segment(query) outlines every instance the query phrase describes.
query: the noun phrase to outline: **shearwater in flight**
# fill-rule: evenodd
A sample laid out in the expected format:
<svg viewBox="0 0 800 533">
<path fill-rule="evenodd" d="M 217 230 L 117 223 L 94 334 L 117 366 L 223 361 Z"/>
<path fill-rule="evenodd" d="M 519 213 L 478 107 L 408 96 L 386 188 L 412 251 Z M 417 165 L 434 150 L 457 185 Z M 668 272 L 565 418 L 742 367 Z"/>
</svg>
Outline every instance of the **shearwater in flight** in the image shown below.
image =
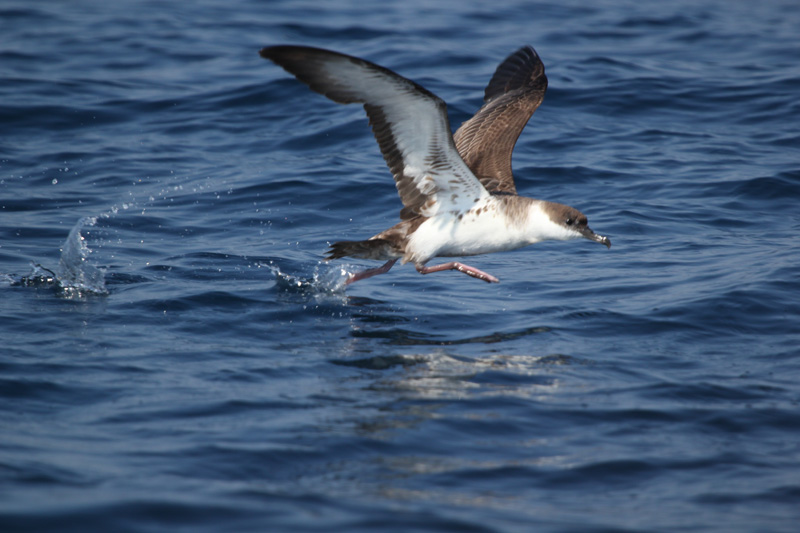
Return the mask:
<svg viewBox="0 0 800 533">
<path fill-rule="evenodd" d="M 413 263 L 421 275 L 451 269 L 488 282 L 499 282 L 497 278 L 476 268 L 454 261 L 434 266 L 425 266 L 432 258 L 467 256 L 511 250 L 546 240 L 565 240 L 584 238 L 610 247 L 610 238 L 594 233 L 588 226 L 586 216 L 573 207 L 517 195 L 511 168 L 512 151 L 519 135 L 543 99 L 547 86 L 543 63 L 533 48 L 526 46 L 513 53 L 499 65 L 485 90 L 483 106 L 452 135 L 445 102 L 423 87 L 388 69 L 359 58 L 327 50 L 303 46 L 272 46 L 261 50 L 259 55 L 276 63 L 317 92 L 338 103 L 362 103 L 383 156 L 393 175 L 403 206 L 398 224 L 366 240 L 334 242 L 328 253 L 327 260 L 348 257 L 386 261 L 382 266 L 350 275 L 349 283 L 388 272 L 397 261 Z"/>
</svg>

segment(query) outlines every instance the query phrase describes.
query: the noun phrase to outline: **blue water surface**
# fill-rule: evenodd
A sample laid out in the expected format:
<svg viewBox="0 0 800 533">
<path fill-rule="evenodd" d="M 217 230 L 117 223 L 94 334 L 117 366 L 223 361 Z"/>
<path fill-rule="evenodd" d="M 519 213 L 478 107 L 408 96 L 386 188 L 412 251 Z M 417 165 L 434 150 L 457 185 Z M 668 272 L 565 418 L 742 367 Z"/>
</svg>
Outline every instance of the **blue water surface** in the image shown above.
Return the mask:
<svg viewBox="0 0 800 533">
<path fill-rule="evenodd" d="M 795 0 L 642 2 L 630 0 L 530 2 L 197 1 L 193 2 L 4 0 L 0 10 L 0 531 L 504 531 L 796 531 L 800 508 L 800 6 Z M 257 55 L 260 47 L 284 43 L 320 46 L 368 58 L 415 80 L 446 100 L 454 128 L 473 114 L 497 63 L 524 44 L 533 44 L 545 62 L 550 83 L 546 99 L 517 143 L 514 164 L 519 193 L 575 206 L 588 215 L 592 229 L 612 239 L 611 250 L 586 241 L 548 243 L 466 261 L 502 280 L 493 286 L 452 271 L 421 276 L 409 264 L 345 288 L 347 274 L 375 264 L 357 261 L 321 262 L 330 241 L 366 238 L 396 223 L 400 200 L 360 107 L 334 105 Z"/>
</svg>

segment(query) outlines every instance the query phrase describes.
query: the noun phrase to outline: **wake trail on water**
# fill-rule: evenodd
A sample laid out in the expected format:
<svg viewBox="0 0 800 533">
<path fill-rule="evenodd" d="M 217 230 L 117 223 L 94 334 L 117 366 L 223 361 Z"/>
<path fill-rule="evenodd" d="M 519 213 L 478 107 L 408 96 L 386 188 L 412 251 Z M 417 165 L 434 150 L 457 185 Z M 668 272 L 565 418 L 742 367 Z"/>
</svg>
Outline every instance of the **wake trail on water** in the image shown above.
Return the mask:
<svg viewBox="0 0 800 533">
<path fill-rule="evenodd" d="M 95 295 L 108 295 L 106 274 L 108 269 L 102 261 L 99 265 L 96 254 L 107 246 L 120 247 L 126 239 L 122 231 L 109 221 L 115 218 L 149 214 L 160 209 L 161 205 L 185 194 L 194 195 L 209 190 L 213 191 L 213 187 L 201 184 L 193 186 L 184 192 L 184 184 L 165 186 L 153 194 L 128 192 L 128 198 L 112 205 L 98 213 L 80 218 L 74 225 L 60 248 L 60 255 L 57 267 L 44 266 L 33 260 L 29 274 L 22 276 L 0 272 L 0 286 L 12 287 L 19 286 L 55 289 L 59 295 L 74 298 Z M 283 260 L 280 267 L 272 260 L 258 262 L 260 266 L 269 268 L 274 277 L 279 291 L 310 296 L 340 296 L 344 294 L 347 282 L 358 268 L 348 264 L 331 265 L 321 260 L 313 267 L 304 266 L 288 267 Z M 114 251 L 100 253 L 114 257 Z"/>
<path fill-rule="evenodd" d="M 136 194 L 132 191 L 127 191 L 128 199 L 112 205 L 97 215 L 81 217 L 70 231 L 66 239 L 60 248 L 61 253 L 58 265 L 54 270 L 32 261 L 30 272 L 24 276 L 0 272 L 0 286 L 52 287 L 56 289 L 62 296 L 79 297 L 90 295 L 105 295 L 110 294 L 106 286 L 105 269 L 97 266 L 90 259 L 90 255 L 104 246 L 103 240 L 93 239 L 93 247 L 90 249 L 87 239 L 87 229 L 96 226 L 100 220 L 111 219 L 126 212 L 133 213 L 140 210 L 142 215 L 151 210 L 157 208 L 160 202 L 168 202 L 184 193 L 185 187 L 182 183 L 163 187 L 155 193 Z M 210 185 L 197 184 L 187 190 L 186 194 L 194 194 L 212 189 Z M 98 230 L 101 234 L 111 230 L 104 228 Z"/>
</svg>

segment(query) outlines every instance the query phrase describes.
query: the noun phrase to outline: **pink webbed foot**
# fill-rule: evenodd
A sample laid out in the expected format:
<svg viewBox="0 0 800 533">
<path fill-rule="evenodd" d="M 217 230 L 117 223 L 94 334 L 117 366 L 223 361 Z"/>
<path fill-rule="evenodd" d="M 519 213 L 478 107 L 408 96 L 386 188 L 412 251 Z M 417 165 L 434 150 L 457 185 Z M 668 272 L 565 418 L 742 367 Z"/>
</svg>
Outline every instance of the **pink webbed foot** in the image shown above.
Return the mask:
<svg viewBox="0 0 800 533">
<path fill-rule="evenodd" d="M 392 268 L 395 263 L 396 263 L 397 259 L 393 259 L 388 261 L 380 267 L 375 268 L 352 274 L 349 279 L 345 283 L 345 285 L 349 285 L 357 281 L 369 278 L 378 275 L 386 273 Z"/>
<path fill-rule="evenodd" d="M 416 268 L 419 273 L 424 274 L 448 270 L 455 270 L 489 283 L 499 283 L 499 280 L 495 277 L 487 273 L 473 267 L 457 262 L 449 262 L 443 264 L 431 267 L 427 267 L 423 265 L 416 265 Z"/>
</svg>

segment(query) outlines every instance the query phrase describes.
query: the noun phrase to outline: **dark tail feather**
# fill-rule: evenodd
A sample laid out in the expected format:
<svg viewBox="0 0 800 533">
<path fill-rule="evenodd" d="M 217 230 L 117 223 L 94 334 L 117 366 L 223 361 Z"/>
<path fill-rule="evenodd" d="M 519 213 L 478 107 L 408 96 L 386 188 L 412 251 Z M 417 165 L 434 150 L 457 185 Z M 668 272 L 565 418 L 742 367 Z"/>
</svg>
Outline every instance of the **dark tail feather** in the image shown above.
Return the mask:
<svg viewBox="0 0 800 533">
<path fill-rule="evenodd" d="M 336 242 L 331 245 L 331 249 L 327 253 L 326 260 L 338 259 L 345 257 L 350 257 L 364 259 L 387 260 L 399 257 L 388 240 L 380 239 L 371 239 L 362 241 L 344 241 Z"/>
</svg>

